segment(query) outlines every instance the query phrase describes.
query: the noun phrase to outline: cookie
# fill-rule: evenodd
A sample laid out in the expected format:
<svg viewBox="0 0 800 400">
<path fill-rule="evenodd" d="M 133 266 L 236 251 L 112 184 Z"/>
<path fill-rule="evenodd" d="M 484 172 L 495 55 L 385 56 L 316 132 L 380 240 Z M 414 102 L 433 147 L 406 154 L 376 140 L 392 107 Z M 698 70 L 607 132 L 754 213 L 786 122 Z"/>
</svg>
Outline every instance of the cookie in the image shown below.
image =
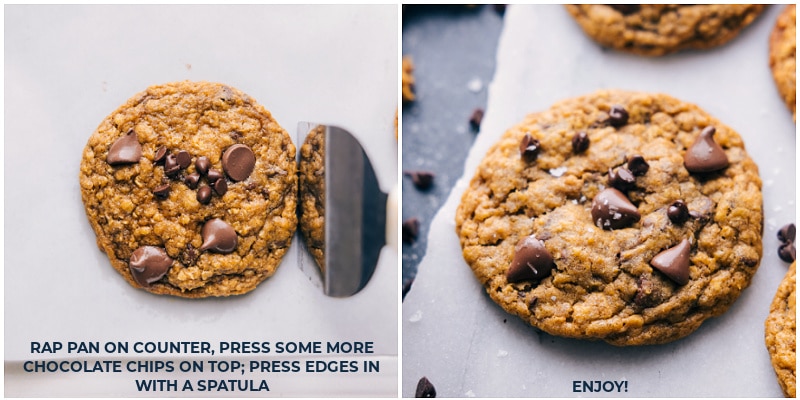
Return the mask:
<svg viewBox="0 0 800 400">
<path fill-rule="evenodd" d="M 693 5 L 641 4 L 620 4 L 616 5 L 587 4 L 583 5 L 566 5 L 567 10 L 575 19 L 587 35 L 603 46 L 626 52 L 648 56 L 659 56 L 685 49 L 705 49 L 722 45 L 735 37 L 763 11 L 765 5 L 731 4 Z"/>
<path fill-rule="evenodd" d="M 402 84 L 402 98 L 403 102 L 410 102 L 415 100 L 416 98 L 414 89 L 415 79 L 413 75 L 414 66 L 411 56 L 404 56 L 402 60 L 402 76 L 401 80 Z"/>
<path fill-rule="evenodd" d="M 792 4 L 785 7 L 778 17 L 774 28 L 770 36 L 769 43 L 769 62 L 776 85 L 781 96 L 796 120 L 796 6 Z"/>
<path fill-rule="evenodd" d="M 792 398 L 796 397 L 796 265 L 794 261 L 779 286 L 770 308 L 769 314 L 765 322 L 765 340 L 768 351 L 779 382 L 785 396 Z"/>
<path fill-rule="evenodd" d="M 456 228 L 465 260 L 492 300 L 537 328 L 554 335 L 607 342 L 619 346 L 665 343 L 690 335 L 705 319 L 723 314 L 749 284 L 760 263 L 762 252 L 762 205 L 761 182 L 756 165 L 748 155 L 739 134 L 696 106 L 665 95 L 609 90 L 563 101 L 542 112 L 534 113 L 509 130 L 488 150 L 464 194 L 456 213 Z"/>
<path fill-rule="evenodd" d="M 275 272 L 289 247 L 297 224 L 296 210 L 297 188 L 295 149 L 290 137 L 268 111 L 247 95 L 232 87 L 216 83 L 186 81 L 153 86 L 131 98 L 103 120 L 89 139 L 82 156 L 79 175 L 82 198 L 88 220 L 95 231 L 98 247 L 108 255 L 111 265 L 133 286 L 153 293 L 193 298 L 242 294 L 250 291 Z"/>
<path fill-rule="evenodd" d="M 325 126 L 317 126 L 309 132 L 300 148 L 299 180 L 300 184 L 300 229 L 306 247 L 316 262 L 321 271 L 325 271 L 324 253 L 325 235 L 324 231 L 325 215 L 325 183 L 324 174 L 325 162 L 324 158 L 325 144 L 324 138 Z"/>
</svg>

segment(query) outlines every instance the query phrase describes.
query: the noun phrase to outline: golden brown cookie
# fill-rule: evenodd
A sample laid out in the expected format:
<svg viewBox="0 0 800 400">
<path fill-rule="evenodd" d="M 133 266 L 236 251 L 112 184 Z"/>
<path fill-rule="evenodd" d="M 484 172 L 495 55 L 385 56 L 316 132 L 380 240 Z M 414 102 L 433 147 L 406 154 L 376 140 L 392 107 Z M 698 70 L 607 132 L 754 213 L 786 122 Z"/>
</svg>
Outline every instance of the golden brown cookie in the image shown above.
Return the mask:
<svg viewBox="0 0 800 400">
<path fill-rule="evenodd" d="M 616 345 L 637 345 L 665 343 L 690 335 L 705 319 L 723 314 L 749 284 L 760 263 L 762 252 L 762 194 L 758 168 L 745 150 L 741 137 L 732 129 L 694 105 L 666 95 L 610 90 L 562 101 L 543 112 L 534 113 L 507 131 L 486 153 L 461 200 L 456 215 L 456 228 L 465 260 L 492 299 L 508 312 L 552 335 L 603 341 Z"/>
<path fill-rule="evenodd" d="M 411 56 L 404 56 L 402 60 L 402 96 L 403 102 L 408 102 L 416 100 L 414 88 L 415 80 L 413 74 L 414 67 L 413 62 Z"/>
<path fill-rule="evenodd" d="M 787 5 L 778 17 L 770 38 L 769 64 L 779 92 L 786 104 L 792 112 L 796 120 L 796 5 Z"/>
<path fill-rule="evenodd" d="M 232 87 L 217 83 L 184 81 L 153 86 L 134 96 L 103 120 L 89 139 L 83 153 L 80 169 L 81 193 L 88 219 L 97 236 L 97 244 L 108 256 L 113 267 L 133 286 L 153 293 L 195 298 L 246 293 L 273 274 L 290 245 L 297 223 L 296 210 L 297 186 L 295 148 L 289 136 L 268 111 L 247 95 Z"/>
<path fill-rule="evenodd" d="M 765 322 L 765 342 L 774 368 L 785 397 L 796 398 L 796 265 L 794 261 L 779 286 L 770 308 L 769 314 Z"/>
<path fill-rule="evenodd" d="M 722 45 L 735 37 L 763 11 L 765 5 L 733 4 L 680 5 L 654 4 L 619 4 L 615 5 L 596 4 L 566 5 L 566 7 L 587 35 L 603 46 L 627 52 L 648 56 L 659 56 L 685 49 L 705 49 Z"/>
<path fill-rule="evenodd" d="M 325 127 L 320 125 L 310 131 L 300 149 L 299 179 L 300 183 L 300 228 L 306 247 L 316 262 L 323 273 L 325 269 L 324 257 L 325 239 L 324 225 L 325 221 L 325 181 L 324 177 L 325 163 L 324 157 L 325 151 Z"/>
</svg>

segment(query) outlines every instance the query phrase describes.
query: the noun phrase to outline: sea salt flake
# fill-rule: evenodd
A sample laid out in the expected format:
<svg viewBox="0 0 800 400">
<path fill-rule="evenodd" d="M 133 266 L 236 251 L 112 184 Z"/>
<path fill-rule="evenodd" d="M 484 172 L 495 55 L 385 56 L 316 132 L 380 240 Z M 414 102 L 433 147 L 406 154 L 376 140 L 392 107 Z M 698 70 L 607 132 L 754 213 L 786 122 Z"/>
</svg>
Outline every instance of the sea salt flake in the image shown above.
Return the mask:
<svg viewBox="0 0 800 400">
<path fill-rule="evenodd" d="M 413 322 L 412 323 L 420 321 L 422 318 L 422 310 L 417 310 L 414 314 L 409 317 L 409 322 Z"/>
<path fill-rule="evenodd" d="M 477 396 L 475 394 L 472 390 L 468 390 L 465 394 L 466 398 L 467 397 L 473 398 Z"/>
<path fill-rule="evenodd" d="M 561 177 L 567 170 L 567 168 L 563 166 L 558 168 L 550 169 L 549 172 L 550 174 L 555 177 Z"/>
<path fill-rule="evenodd" d="M 483 83 L 481 79 L 477 77 L 473 77 L 467 84 L 467 88 L 471 91 L 475 93 L 477 93 L 481 91 L 483 87 Z"/>
<path fill-rule="evenodd" d="M 497 357 L 504 357 L 508 356 L 508 352 L 502 349 L 498 351 Z"/>
</svg>

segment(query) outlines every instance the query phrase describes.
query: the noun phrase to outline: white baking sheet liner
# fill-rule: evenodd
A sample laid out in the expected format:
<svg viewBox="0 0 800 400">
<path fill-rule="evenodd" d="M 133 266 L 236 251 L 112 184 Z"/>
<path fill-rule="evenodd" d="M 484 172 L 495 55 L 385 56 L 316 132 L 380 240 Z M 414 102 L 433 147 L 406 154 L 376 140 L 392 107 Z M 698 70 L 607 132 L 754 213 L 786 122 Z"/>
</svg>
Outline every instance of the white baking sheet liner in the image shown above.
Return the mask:
<svg viewBox="0 0 800 400">
<path fill-rule="evenodd" d="M 703 52 L 686 52 L 662 58 L 645 58 L 603 49 L 587 38 L 561 5 L 510 5 L 505 15 L 505 26 L 500 38 L 495 75 L 489 89 L 488 105 L 482 127 L 466 161 L 465 172 L 431 224 L 426 255 L 402 308 L 403 354 L 402 395 L 413 397 L 418 380 L 426 375 L 440 397 L 782 397 L 764 342 L 764 323 L 772 298 L 788 266 L 778 258 L 776 231 L 783 225 L 796 220 L 795 124 L 777 92 L 768 65 L 768 37 L 782 6 L 772 6 L 727 46 Z M 661 92 L 698 105 L 740 133 L 763 179 L 764 217 L 763 259 L 752 283 L 725 315 L 707 321 L 689 337 L 666 345 L 622 348 L 601 343 L 557 338 L 535 330 L 517 318 L 506 313 L 490 300 L 462 258 L 454 223 L 455 209 L 476 168 L 489 146 L 508 128 L 522 120 L 526 114 L 548 108 L 553 102 L 607 88 Z"/>
<path fill-rule="evenodd" d="M 396 251 L 385 247 L 373 278 L 363 291 L 347 299 L 329 298 L 298 265 L 298 237 L 276 273 L 249 294 L 230 298 L 195 300 L 158 296 L 134 289 L 121 278 L 98 249 L 81 202 L 78 178 L 79 163 L 86 141 L 104 117 L 149 85 L 182 80 L 218 81 L 240 89 L 266 107 L 293 138 L 300 120 L 336 124 L 353 132 L 371 158 L 382 187 L 387 191 L 397 183 L 398 148 L 393 131 L 398 100 L 398 5 L 325 5 L 303 6 L 253 5 L 223 6 L 178 5 L 166 6 L 16 6 L 5 6 L 5 209 L 5 296 L 5 396 L 190 396 L 195 397 L 260 396 L 396 396 L 398 392 L 398 334 L 399 284 Z M 269 354 L 250 354 L 230 359 L 245 362 L 252 360 L 357 360 L 361 372 L 230 374 L 216 372 L 179 374 L 177 363 L 201 355 L 102 354 L 30 354 L 32 342 L 89 341 L 93 342 L 204 341 L 270 341 L 274 350 Z M 35 359 L 95 360 L 140 358 L 176 361 L 176 373 L 31 373 L 23 371 L 23 361 Z M 271 391 L 138 392 L 134 379 L 254 379 L 257 389 L 264 378 Z M 277 341 L 313 342 L 360 341 L 374 343 L 371 354 L 275 354 Z M 380 370 L 364 374 L 362 361 L 377 361 Z M 217 354 L 209 360 L 225 360 Z"/>
</svg>

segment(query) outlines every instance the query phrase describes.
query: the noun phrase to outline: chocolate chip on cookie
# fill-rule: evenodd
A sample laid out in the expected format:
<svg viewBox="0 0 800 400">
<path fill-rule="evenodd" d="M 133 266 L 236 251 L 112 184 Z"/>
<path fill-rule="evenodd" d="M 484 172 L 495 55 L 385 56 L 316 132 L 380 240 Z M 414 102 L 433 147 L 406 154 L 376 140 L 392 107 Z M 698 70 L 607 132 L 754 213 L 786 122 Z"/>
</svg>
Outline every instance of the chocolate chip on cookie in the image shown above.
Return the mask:
<svg viewBox="0 0 800 400">
<path fill-rule="evenodd" d="M 137 135 L 133 130 L 129 130 L 127 133 L 115 141 L 110 148 L 106 160 L 108 164 L 114 166 L 134 163 L 138 163 L 142 155 L 142 149 Z"/>
<path fill-rule="evenodd" d="M 717 171 L 726 168 L 729 164 L 727 156 L 721 146 L 715 141 L 713 136 L 716 130 L 713 126 L 708 126 L 703 129 L 698 137 L 685 154 L 684 159 L 685 166 L 688 171 L 694 173 L 703 173 Z"/>
</svg>

